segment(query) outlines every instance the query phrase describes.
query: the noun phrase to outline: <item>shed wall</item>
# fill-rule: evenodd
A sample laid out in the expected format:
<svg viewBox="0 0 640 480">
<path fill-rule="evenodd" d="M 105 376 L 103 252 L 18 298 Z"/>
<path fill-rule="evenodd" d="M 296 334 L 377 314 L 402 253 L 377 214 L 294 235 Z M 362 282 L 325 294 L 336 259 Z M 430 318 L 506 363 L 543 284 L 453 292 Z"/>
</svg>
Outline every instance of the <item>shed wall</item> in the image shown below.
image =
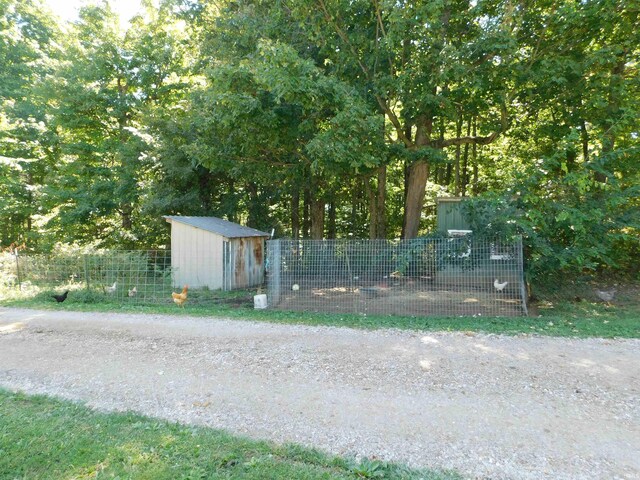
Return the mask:
<svg viewBox="0 0 640 480">
<path fill-rule="evenodd" d="M 194 288 L 208 287 L 210 289 L 223 289 L 223 237 L 213 233 L 177 222 L 171 222 L 171 243 L 173 278 L 174 287 L 182 287 L 185 283 Z"/>
<path fill-rule="evenodd" d="M 227 263 L 226 271 L 229 272 L 227 279 L 226 289 L 242 288 L 256 286 L 262 284 L 264 280 L 264 238 L 260 237 L 247 237 L 241 238 L 228 239 L 228 252 L 225 256 Z"/>
<path fill-rule="evenodd" d="M 461 207 L 461 201 L 457 199 L 453 201 L 449 200 L 443 201 L 439 201 L 437 205 L 437 231 L 441 233 L 446 234 L 448 230 L 467 230 L 470 228 L 468 223 L 462 214 Z"/>
</svg>

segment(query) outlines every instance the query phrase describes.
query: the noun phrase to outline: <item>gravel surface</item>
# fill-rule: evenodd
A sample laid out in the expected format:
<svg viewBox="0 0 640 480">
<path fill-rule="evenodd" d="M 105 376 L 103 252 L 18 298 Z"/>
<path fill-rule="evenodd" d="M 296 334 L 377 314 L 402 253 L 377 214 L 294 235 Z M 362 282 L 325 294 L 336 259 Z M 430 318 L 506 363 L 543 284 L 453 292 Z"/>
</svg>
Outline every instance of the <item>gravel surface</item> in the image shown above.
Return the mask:
<svg viewBox="0 0 640 480">
<path fill-rule="evenodd" d="M 253 437 L 314 446 L 338 454 L 375 457 L 416 466 L 455 470 L 470 478 L 515 479 L 640 479 L 640 340 L 571 339 L 455 333 L 435 333 L 389 330 L 365 331 L 344 328 L 296 326 L 205 318 L 23 310 L 0 308 L 0 385 L 10 389 L 80 400 L 95 408 L 110 410 L 134 410 L 148 415 L 224 429 Z"/>
</svg>

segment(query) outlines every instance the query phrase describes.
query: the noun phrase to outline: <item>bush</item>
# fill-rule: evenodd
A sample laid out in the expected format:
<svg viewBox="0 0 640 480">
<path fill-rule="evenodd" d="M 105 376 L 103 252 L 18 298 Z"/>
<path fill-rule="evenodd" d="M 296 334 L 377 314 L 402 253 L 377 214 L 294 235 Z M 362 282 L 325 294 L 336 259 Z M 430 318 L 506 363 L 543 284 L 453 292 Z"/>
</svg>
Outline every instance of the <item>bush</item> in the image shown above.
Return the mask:
<svg viewBox="0 0 640 480">
<path fill-rule="evenodd" d="M 640 251 L 640 211 L 637 200 L 640 195 L 640 186 L 625 188 L 613 179 L 607 183 L 595 182 L 591 171 L 584 169 L 551 178 L 546 173 L 553 165 L 544 164 L 505 195 L 489 194 L 463 202 L 463 212 L 475 233 L 491 237 L 508 238 L 518 234 L 523 236 L 527 274 L 534 280 L 541 280 L 555 274 L 577 274 L 584 273 L 638 276 L 638 255 Z"/>
</svg>

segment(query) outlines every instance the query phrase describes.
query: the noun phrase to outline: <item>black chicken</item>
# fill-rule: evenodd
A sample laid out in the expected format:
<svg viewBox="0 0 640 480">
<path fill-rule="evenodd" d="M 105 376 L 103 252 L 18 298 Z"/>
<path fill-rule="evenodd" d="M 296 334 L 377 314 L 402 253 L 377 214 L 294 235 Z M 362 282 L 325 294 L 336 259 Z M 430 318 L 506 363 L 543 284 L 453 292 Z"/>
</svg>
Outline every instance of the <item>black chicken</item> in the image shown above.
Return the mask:
<svg viewBox="0 0 640 480">
<path fill-rule="evenodd" d="M 59 303 L 64 302 L 66 299 L 69 292 L 68 290 L 61 295 L 52 295 L 53 298 Z"/>
</svg>

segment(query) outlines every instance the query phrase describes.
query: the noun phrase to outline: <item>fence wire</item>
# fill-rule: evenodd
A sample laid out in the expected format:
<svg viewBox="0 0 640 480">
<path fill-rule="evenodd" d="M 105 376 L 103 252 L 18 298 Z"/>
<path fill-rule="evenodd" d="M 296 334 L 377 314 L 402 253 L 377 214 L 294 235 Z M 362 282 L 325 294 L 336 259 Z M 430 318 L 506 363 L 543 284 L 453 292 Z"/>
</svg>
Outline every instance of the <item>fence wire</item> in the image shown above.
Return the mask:
<svg viewBox="0 0 640 480">
<path fill-rule="evenodd" d="M 171 292 L 180 292 L 182 285 L 175 284 L 177 269 L 172 267 L 171 252 L 166 250 L 134 251 L 123 251 L 111 250 L 98 253 L 86 254 L 63 253 L 48 255 L 18 255 L 5 253 L 0 255 L 0 293 L 14 297 L 33 297 L 40 295 L 52 301 L 51 296 L 69 291 L 68 300 L 88 303 L 106 301 L 122 304 L 174 304 Z M 225 296 L 221 292 L 202 288 L 190 288 L 186 305 L 211 303 L 252 304 L 252 296 L 245 292 L 226 292 Z"/>
<path fill-rule="evenodd" d="M 300 311 L 419 316 L 516 316 L 526 314 L 525 292 L 523 274 L 522 244 L 520 238 L 508 243 L 464 236 L 451 238 L 428 238 L 398 241 L 378 240 L 272 240 L 266 243 L 269 261 L 268 278 L 268 301 L 271 308 Z"/>
</svg>

